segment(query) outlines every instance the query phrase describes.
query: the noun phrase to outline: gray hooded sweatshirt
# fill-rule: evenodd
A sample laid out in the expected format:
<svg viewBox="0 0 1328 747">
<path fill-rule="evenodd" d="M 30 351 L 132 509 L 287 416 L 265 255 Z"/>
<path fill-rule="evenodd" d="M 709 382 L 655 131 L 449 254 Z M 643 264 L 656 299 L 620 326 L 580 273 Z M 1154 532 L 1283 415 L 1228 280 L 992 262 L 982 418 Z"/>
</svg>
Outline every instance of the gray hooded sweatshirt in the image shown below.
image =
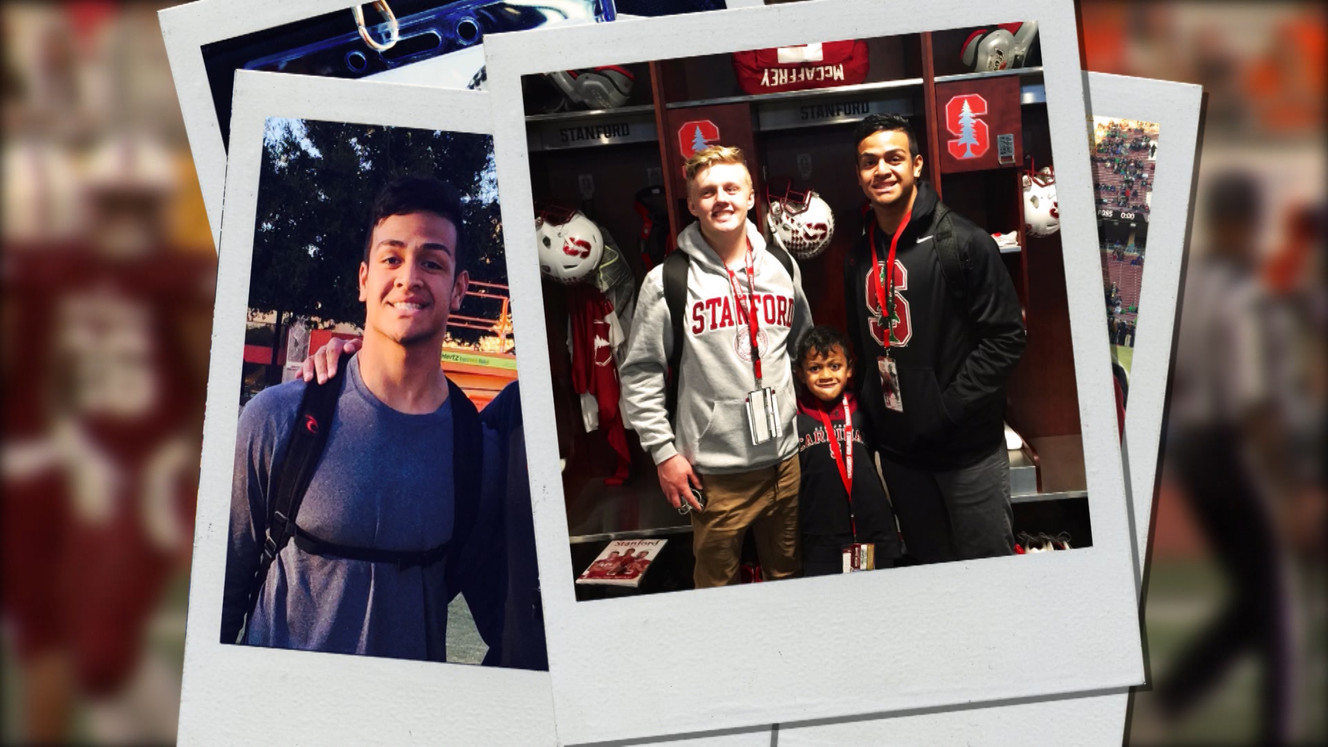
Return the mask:
<svg viewBox="0 0 1328 747">
<path fill-rule="evenodd" d="M 642 445 L 657 464 L 680 453 L 701 473 L 737 473 L 770 466 L 797 454 L 796 404 L 791 361 L 796 341 L 811 325 L 811 314 L 796 263 L 792 278 L 777 258 L 768 253 L 760 232 L 748 221 L 746 230 L 753 252 L 754 272 L 753 287 L 757 300 L 763 384 L 776 392 L 784 435 L 753 447 L 744 404 L 748 393 L 756 388 L 746 315 L 748 288 L 741 262 L 734 267 L 740 311 L 735 308 L 734 285 L 715 251 L 707 244 L 695 222 L 678 236 L 678 248 L 690 257 L 679 379 L 676 427 L 670 425 L 665 405 L 669 353 L 675 343 L 668 308 L 664 297 L 662 263 L 648 273 L 639 294 L 624 363 L 620 368 L 626 419 L 638 433 Z"/>
</svg>

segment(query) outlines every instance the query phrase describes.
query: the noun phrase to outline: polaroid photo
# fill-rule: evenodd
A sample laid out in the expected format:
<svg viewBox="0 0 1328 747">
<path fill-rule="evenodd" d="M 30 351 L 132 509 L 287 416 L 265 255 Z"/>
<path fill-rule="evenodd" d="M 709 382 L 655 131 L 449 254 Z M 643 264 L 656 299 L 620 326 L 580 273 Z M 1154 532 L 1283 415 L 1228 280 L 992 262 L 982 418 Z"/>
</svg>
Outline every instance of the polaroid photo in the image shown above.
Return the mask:
<svg viewBox="0 0 1328 747">
<path fill-rule="evenodd" d="M 906 711 L 1127 687 L 1143 681 L 1131 529 L 1112 390 L 1099 257 L 1061 248 L 1097 246 L 1084 100 L 1073 9 L 1057 3 L 966 3 L 943 6 L 824 1 L 488 37 L 485 51 L 494 111 L 526 113 L 496 119 L 494 136 L 516 321 L 525 335 L 517 356 L 523 373 L 527 437 L 546 445 L 529 455 L 559 739 L 572 743 Z M 822 242 L 829 231 L 808 191 L 820 193 L 839 230 L 824 253 L 777 270 L 774 256 L 763 270 L 787 279 L 799 272 L 806 298 L 737 287 L 747 273 L 735 268 L 728 319 L 721 293 L 687 322 L 726 333 L 734 359 L 753 367 L 752 347 L 763 353 L 765 385 L 746 368 L 723 369 L 746 390 L 786 385 L 792 373 L 788 355 L 767 355 L 807 306 L 817 322 L 843 323 L 845 252 L 862 231 L 864 193 L 855 180 L 853 126 L 867 113 L 903 114 L 918 133 L 921 179 L 942 184 L 945 203 L 988 233 L 1019 237 L 985 267 L 1006 270 L 1028 320 L 1027 350 L 1006 391 L 1028 414 L 1015 448 L 1038 452 L 1011 490 L 1016 522 L 1074 523 L 1072 550 L 914 565 L 840 576 L 696 589 L 695 508 L 683 517 L 665 499 L 651 458 L 615 427 L 613 400 L 578 384 L 616 360 L 615 347 L 634 330 L 626 317 L 644 264 L 657 263 L 690 216 L 683 156 L 717 143 L 743 147 L 756 196 L 747 205 L 761 224 L 774 201 L 792 208 L 802 232 L 781 238 L 789 246 Z M 613 593 L 572 583 L 609 540 L 649 536 L 671 538 L 636 592 Z M 572 70 L 590 86 L 603 68 L 628 70 L 639 82 L 622 106 L 596 112 L 559 112 L 547 76 Z M 1055 163 L 1057 223 L 1029 230 L 1021 213 L 1020 176 Z M 779 578 L 786 558 L 768 546 L 763 568 L 741 562 L 730 578 Z M 721 469 L 700 474 L 710 511 L 730 488 Z M 740 408 L 723 414 L 715 439 L 748 438 Z M 625 677 L 650 709 L 615 709 Z M 914 398 L 923 419 L 944 406 L 923 387 Z M 884 334 L 886 314 L 865 302 L 868 328 Z M 902 304 L 888 318 L 896 341 L 909 319 Z M 901 469 L 897 491 L 930 490 Z M 979 74 L 1007 57 L 1020 59 L 1020 67 Z M 899 390 L 907 414 L 912 381 L 901 373 Z M 678 397 L 706 400 L 688 389 L 684 367 Z M 706 214 L 717 225 L 729 219 L 725 210 Z M 694 419 L 691 436 L 708 431 Z M 1036 21 L 1037 35 L 1018 32 Z"/>
<path fill-rule="evenodd" d="M 1112 343 L 1114 364 L 1125 371 L 1128 394 L 1121 406 L 1126 410 L 1123 437 L 1127 483 L 1132 500 L 1140 579 L 1146 561 L 1167 393 L 1169 387 L 1183 271 L 1188 253 L 1199 145 L 1202 137 L 1202 87 L 1192 84 L 1091 73 L 1088 92 L 1095 138 L 1093 149 L 1095 183 L 1118 187 L 1116 191 L 1100 190 L 1096 214 L 1103 238 L 1102 257 L 1109 313 L 1127 322 L 1123 335 L 1118 323 Z M 1147 179 L 1131 196 L 1136 207 L 1142 199 L 1144 209 L 1129 210 L 1109 203 L 1119 193 L 1121 175 L 1109 160 L 1110 136 L 1114 127 L 1127 150 L 1141 139 L 1147 140 L 1131 154 L 1140 162 L 1146 149 L 1149 157 L 1134 183 Z M 1110 283 L 1136 299 L 1130 304 L 1109 297 Z M 1137 134 L 1124 138 L 1126 128 Z"/>
<path fill-rule="evenodd" d="M 201 0 L 159 12 L 168 57 L 214 240 L 219 245 L 220 218 L 225 182 L 234 73 L 239 70 L 283 72 L 326 77 L 381 80 L 453 88 L 474 88 L 482 84 L 482 41 L 486 34 L 535 28 L 546 24 L 606 22 L 615 18 L 614 0 L 406 0 L 353 4 L 331 0 L 290 0 L 278 4 L 261 0 Z"/>
<path fill-rule="evenodd" d="M 245 71 L 237 76 L 224 236 L 220 262 L 182 693 L 181 741 L 244 742 L 258 735 L 340 742 L 553 743 L 554 731 L 530 504 L 487 94 Z M 298 383 L 298 363 L 338 338 L 359 338 L 361 347 L 326 387 Z"/>
<path fill-rule="evenodd" d="M 1119 291 L 1131 298 L 1132 316 L 1144 330 L 1137 343 L 1113 352 L 1113 367 L 1128 368 L 1128 397 L 1121 397 L 1125 411 L 1123 447 L 1136 539 L 1136 558 L 1142 583 L 1158 467 L 1157 463 L 1183 268 L 1187 254 L 1198 148 L 1201 141 L 1202 88 L 1197 85 L 1088 72 L 1085 78 L 1094 136 L 1092 156 L 1105 285 L 1114 274 Z M 880 719 L 857 719 L 830 724 L 784 724 L 779 732 L 782 744 L 1015 742 L 1035 734 L 1056 734 L 1058 744 L 1115 744 L 1125 732 L 1130 692 L 1124 691 L 988 707 L 947 710 Z M 1111 204 L 1117 192 L 1100 188 L 1121 183 L 1117 146 L 1133 161 L 1145 164 L 1147 181 L 1140 197 L 1146 208 Z M 1141 265 L 1147 270 L 1122 279 L 1123 270 Z"/>
</svg>

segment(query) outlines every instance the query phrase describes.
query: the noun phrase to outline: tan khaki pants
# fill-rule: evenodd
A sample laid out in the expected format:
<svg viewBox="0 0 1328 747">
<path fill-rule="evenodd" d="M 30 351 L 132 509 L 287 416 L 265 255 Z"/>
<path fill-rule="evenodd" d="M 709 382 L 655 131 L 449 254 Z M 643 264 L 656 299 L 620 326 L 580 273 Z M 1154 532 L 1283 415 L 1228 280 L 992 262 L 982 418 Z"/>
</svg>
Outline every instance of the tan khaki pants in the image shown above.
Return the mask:
<svg viewBox="0 0 1328 747">
<path fill-rule="evenodd" d="M 694 579 L 696 588 L 707 588 L 732 584 L 738 581 L 741 550 L 745 533 L 750 526 L 755 541 L 764 577 L 768 580 L 791 577 L 801 570 L 798 522 L 798 492 L 800 480 L 799 458 L 796 454 L 776 465 L 743 473 L 700 475 L 707 501 L 706 510 L 691 513 L 695 561 Z"/>
</svg>

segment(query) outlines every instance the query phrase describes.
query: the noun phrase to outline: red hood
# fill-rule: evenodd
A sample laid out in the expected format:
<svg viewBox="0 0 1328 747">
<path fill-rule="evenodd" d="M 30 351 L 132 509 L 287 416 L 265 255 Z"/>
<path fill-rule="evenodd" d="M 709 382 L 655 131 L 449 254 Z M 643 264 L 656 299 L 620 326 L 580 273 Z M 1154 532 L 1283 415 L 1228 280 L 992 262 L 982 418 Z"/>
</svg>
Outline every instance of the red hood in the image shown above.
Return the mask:
<svg viewBox="0 0 1328 747">
<path fill-rule="evenodd" d="M 827 413 L 832 420 L 847 420 L 846 415 L 842 411 L 841 400 L 832 404 L 823 402 L 812 395 L 800 386 L 797 403 L 799 412 L 816 418 L 818 413 Z M 852 391 L 845 391 L 851 416 L 857 409 L 856 396 Z"/>
</svg>

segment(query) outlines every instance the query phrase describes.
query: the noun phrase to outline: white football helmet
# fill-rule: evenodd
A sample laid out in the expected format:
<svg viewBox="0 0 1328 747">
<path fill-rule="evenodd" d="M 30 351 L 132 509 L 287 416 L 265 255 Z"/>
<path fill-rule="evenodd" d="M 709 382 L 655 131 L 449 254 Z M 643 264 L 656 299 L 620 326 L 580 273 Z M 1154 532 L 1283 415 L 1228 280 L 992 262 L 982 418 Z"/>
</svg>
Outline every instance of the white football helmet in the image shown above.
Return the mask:
<svg viewBox="0 0 1328 747">
<path fill-rule="evenodd" d="M 1059 231 L 1059 216 L 1055 185 L 1054 173 L 1050 167 L 1045 167 L 1034 174 L 1024 173 L 1021 178 L 1023 190 L 1024 216 L 1027 234 L 1037 237 L 1049 236 Z"/>
<path fill-rule="evenodd" d="M 810 259 L 819 255 L 830 245 L 834 232 L 834 215 L 829 205 L 815 191 L 798 192 L 787 188 L 782 196 L 767 192 L 768 209 L 766 213 L 766 222 L 772 240 L 799 260 Z"/>
<path fill-rule="evenodd" d="M 972 33 L 964 42 L 961 53 L 961 62 L 975 72 L 990 72 L 1023 66 L 1037 33 L 1037 22 L 1032 22 L 1004 24 L 991 31 L 981 29 Z"/>
<path fill-rule="evenodd" d="M 598 226 L 579 211 L 543 211 L 536 217 L 537 252 L 542 273 L 552 279 L 565 284 L 576 283 L 590 276 L 601 260 L 604 249 L 603 236 Z"/>
</svg>

